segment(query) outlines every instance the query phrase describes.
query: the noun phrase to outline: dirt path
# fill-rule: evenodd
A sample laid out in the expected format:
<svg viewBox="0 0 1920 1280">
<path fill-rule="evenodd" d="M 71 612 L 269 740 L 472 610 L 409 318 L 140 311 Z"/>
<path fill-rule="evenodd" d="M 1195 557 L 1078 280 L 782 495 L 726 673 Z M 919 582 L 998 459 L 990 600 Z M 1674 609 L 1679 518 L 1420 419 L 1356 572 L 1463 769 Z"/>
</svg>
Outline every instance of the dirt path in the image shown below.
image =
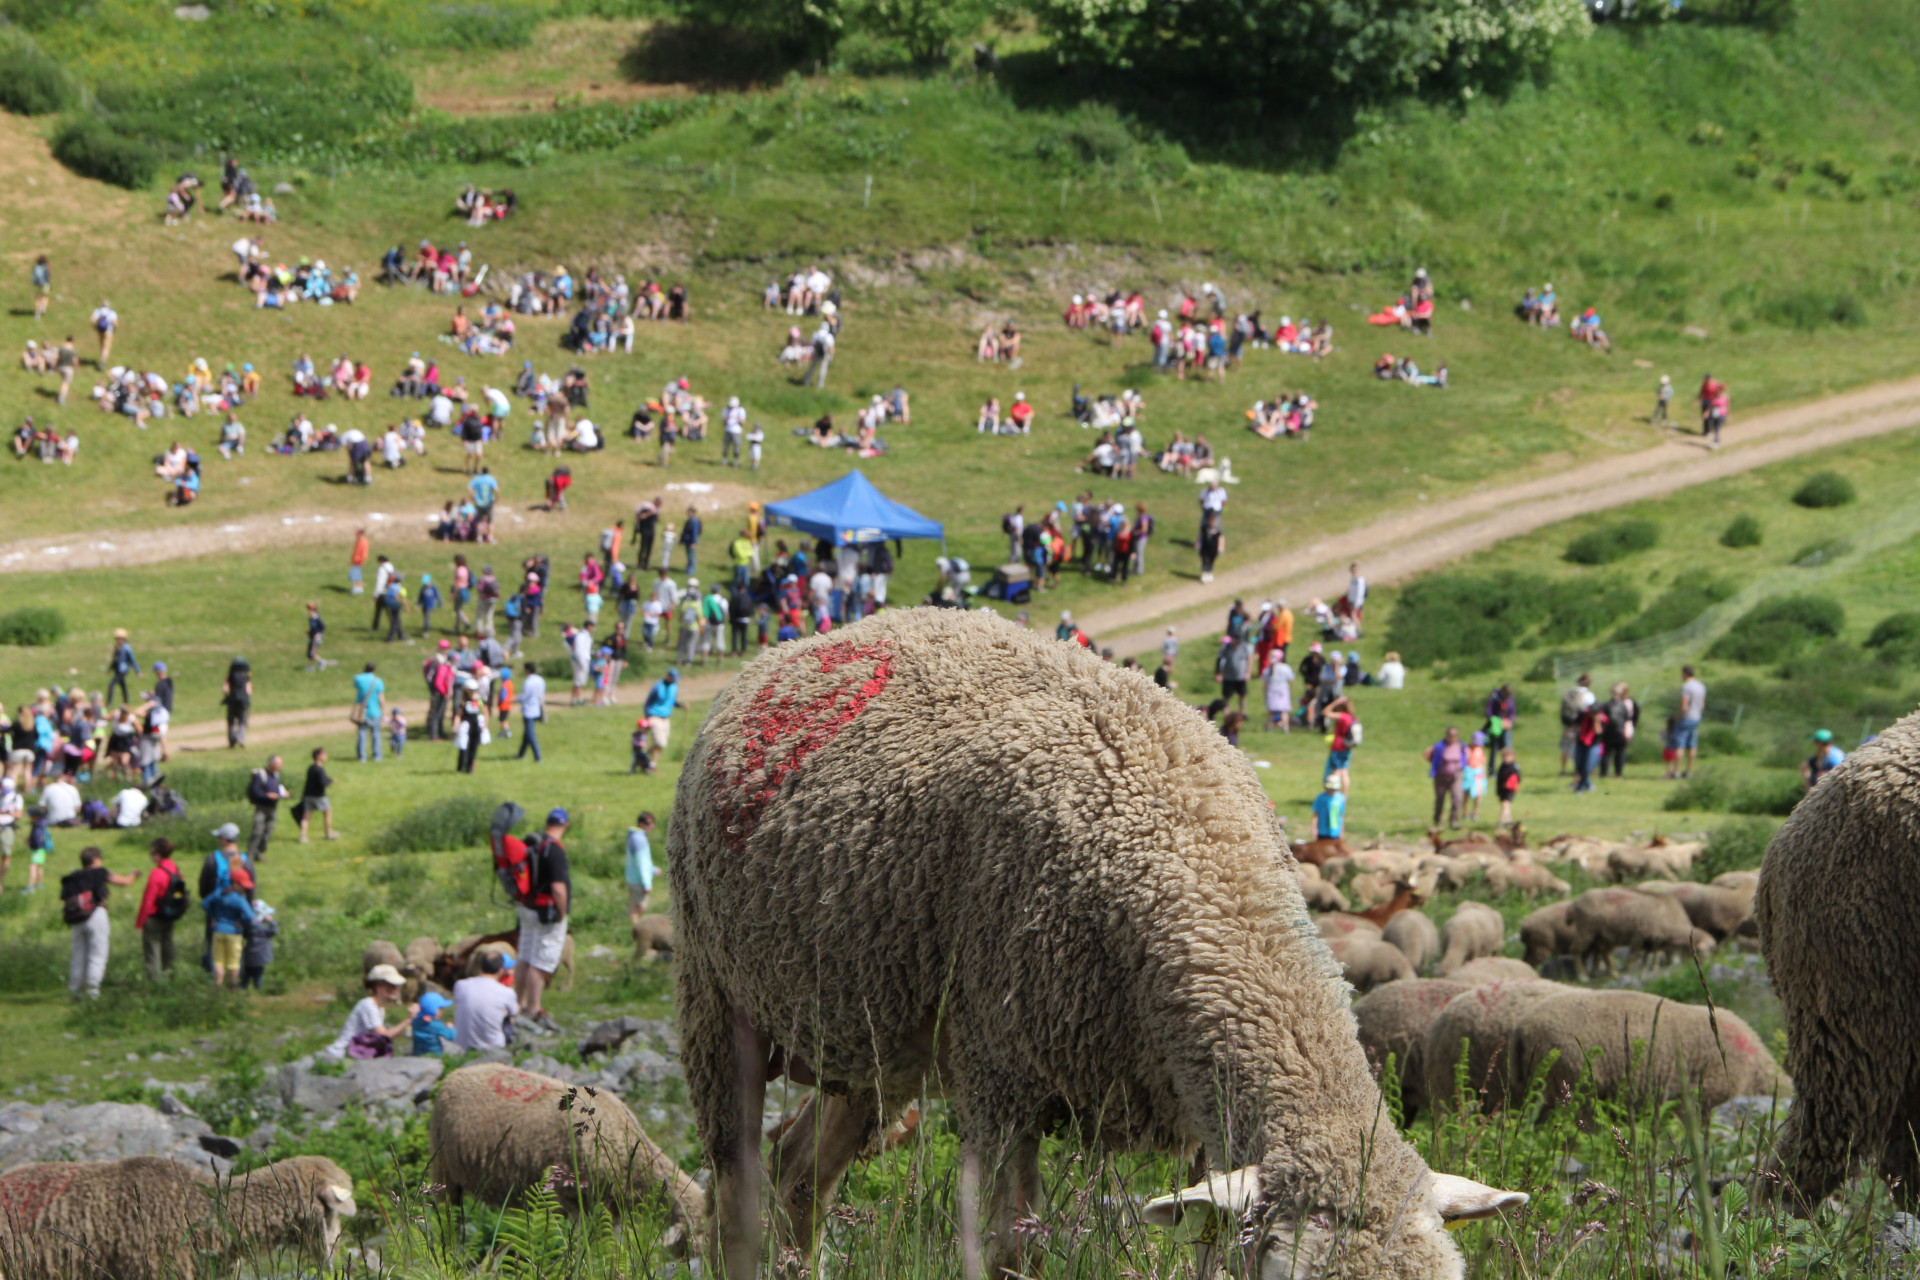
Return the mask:
<svg viewBox="0 0 1920 1280">
<path fill-rule="evenodd" d="M 1125 657 L 1155 651 L 1168 624 L 1183 641 L 1217 633 L 1221 621 L 1213 609 L 1239 597 L 1251 604 L 1284 596 L 1297 610 L 1314 596 L 1330 599 L 1345 590 L 1347 563 L 1358 560 L 1371 584 L 1385 586 L 1548 524 L 1658 496 L 1801 455 L 1920 424 L 1920 378 L 1871 387 L 1756 416 L 1725 430 L 1723 449 L 1711 452 L 1696 436 L 1677 436 L 1652 449 L 1589 463 L 1512 485 L 1484 488 L 1452 500 L 1425 504 L 1216 575 L 1209 585 L 1195 581 L 1128 604 L 1082 616 L 1080 625 L 1102 645 Z M 1179 554 L 1162 545 L 1157 555 Z"/>
</svg>

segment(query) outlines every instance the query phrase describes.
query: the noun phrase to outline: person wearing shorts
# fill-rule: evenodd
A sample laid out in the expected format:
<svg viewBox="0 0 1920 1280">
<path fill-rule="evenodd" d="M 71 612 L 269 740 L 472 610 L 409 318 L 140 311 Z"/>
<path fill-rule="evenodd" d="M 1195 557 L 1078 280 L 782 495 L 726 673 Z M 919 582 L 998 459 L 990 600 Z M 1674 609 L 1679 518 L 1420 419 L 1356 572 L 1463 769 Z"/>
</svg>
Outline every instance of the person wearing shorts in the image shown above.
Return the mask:
<svg viewBox="0 0 1920 1280">
<path fill-rule="evenodd" d="M 649 902 L 652 885 L 656 872 L 651 856 L 650 838 L 655 825 L 654 815 L 649 811 L 641 811 L 627 836 L 625 852 L 625 875 L 627 883 L 630 921 L 636 928 Z"/>
<path fill-rule="evenodd" d="M 562 842 L 571 821 L 566 809 L 550 810 L 531 873 L 530 891 L 534 898 L 551 897 L 551 905 L 537 910 L 522 903 L 517 908 L 520 926 L 515 991 L 528 1020 L 551 1031 L 556 1027 L 542 1005 L 544 988 L 561 963 L 566 945 L 571 886 L 567 855 Z M 529 854 L 535 853 L 530 841 Z"/>
</svg>

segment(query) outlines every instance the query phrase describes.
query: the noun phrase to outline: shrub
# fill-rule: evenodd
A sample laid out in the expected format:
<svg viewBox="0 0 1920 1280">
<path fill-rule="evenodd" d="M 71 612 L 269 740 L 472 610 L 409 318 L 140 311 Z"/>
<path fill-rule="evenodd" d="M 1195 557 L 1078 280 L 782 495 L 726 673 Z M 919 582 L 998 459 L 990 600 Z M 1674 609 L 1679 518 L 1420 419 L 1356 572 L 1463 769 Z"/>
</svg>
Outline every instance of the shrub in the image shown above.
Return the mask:
<svg viewBox="0 0 1920 1280">
<path fill-rule="evenodd" d="M 1844 612 L 1838 603 L 1823 596 L 1801 595 L 1775 598 L 1764 602 L 1745 613 L 1708 651 L 1707 656 L 1751 664 L 1775 663 L 1796 656 L 1816 639 L 1836 637 L 1844 625 Z"/>
<path fill-rule="evenodd" d="M 1515 639 L 1545 615 L 1546 583 L 1534 576 L 1508 573 L 1489 577 L 1435 575 L 1414 582 L 1401 593 L 1388 626 L 1388 647 L 1400 651 L 1408 665 L 1420 666 L 1445 660 L 1466 671 L 1490 668 L 1510 649 Z"/>
<path fill-rule="evenodd" d="M 368 852 L 378 855 L 454 850 L 487 844 L 491 818 L 500 801 L 495 797 L 447 796 L 415 809 L 397 819 L 368 840 Z"/>
<path fill-rule="evenodd" d="M 1696 811 L 1719 811 L 1725 808 L 1729 793 L 1726 780 L 1717 774 L 1703 772 L 1685 781 L 1669 795 L 1663 805 L 1664 810 L 1677 812 Z"/>
<path fill-rule="evenodd" d="M 1567 580 L 1552 583 L 1547 591 L 1548 619 L 1539 632 L 1541 638 L 1550 643 L 1561 643 L 1593 636 L 1614 620 L 1638 610 L 1642 598 L 1637 590 L 1617 580 L 1596 581 Z"/>
<path fill-rule="evenodd" d="M 99 999 L 77 1006 L 67 1017 L 68 1028 L 85 1038 L 120 1038 L 149 1034 L 158 1026 L 177 1031 L 213 1031 L 240 1025 L 248 1018 L 249 999 L 237 991 L 213 986 L 196 965 L 182 963 L 156 983 L 134 970 L 122 980 L 103 985 Z"/>
<path fill-rule="evenodd" d="M 1863 326 L 1866 321 L 1864 308 L 1858 299 L 1850 293 L 1829 293 L 1813 289 L 1773 295 L 1760 308 L 1760 317 L 1773 325 L 1807 332 L 1828 326 L 1852 328 Z"/>
<path fill-rule="evenodd" d="M 0 644 L 28 647 L 45 647 L 58 642 L 64 635 L 66 627 L 64 616 L 57 610 L 45 607 L 28 607 L 0 615 Z"/>
<path fill-rule="evenodd" d="M 519 49 L 529 46 L 540 17 L 538 12 L 530 8 L 500 8 L 484 3 L 443 5 L 434 12 L 438 21 L 440 42 L 449 47 L 471 50 Z"/>
<path fill-rule="evenodd" d="M 52 146 L 54 157 L 77 174 L 131 190 L 144 189 L 153 181 L 160 159 L 147 144 L 121 135 L 98 117 L 83 116 L 68 121 L 55 136 Z"/>
<path fill-rule="evenodd" d="M 251 770 L 245 768 L 225 769 L 187 767 L 167 770 L 164 776 L 168 786 L 179 792 L 189 805 L 232 804 L 246 802 Z"/>
<path fill-rule="evenodd" d="M 1796 775 L 1772 777 L 1746 786 L 1737 793 L 1728 806 L 1728 811 L 1741 814 L 1785 816 L 1791 813 L 1805 793 L 1804 784 Z"/>
<path fill-rule="evenodd" d="M 1733 727 L 1724 725 L 1716 725 L 1705 729 L 1700 736 L 1700 746 L 1715 755 L 1743 755 L 1749 753 L 1749 748 Z"/>
<path fill-rule="evenodd" d="M 412 82 L 405 72 L 381 62 L 362 64 L 317 53 L 291 68 L 282 61 L 222 63 L 183 82 L 137 88 L 102 85 L 99 95 L 112 126 L 121 133 L 185 152 L 197 150 L 299 155 L 314 149 L 347 144 L 409 114 L 414 106 Z"/>
<path fill-rule="evenodd" d="M 1611 564 L 1632 554 L 1652 548 L 1659 542 L 1659 526 L 1650 520 L 1635 519 L 1593 530 L 1576 537 L 1568 546 L 1564 557 L 1569 561 L 1585 565 Z"/>
<path fill-rule="evenodd" d="M 0 107 L 15 114 L 33 116 L 54 114 L 68 106 L 74 97 L 72 80 L 57 62 L 36 50 L 20 45 L 0 52 Z"/>
<path fill-rule="evenodd" d="M 1731 581 L 1711 577 L 1680 580 L 1648 606 L 1647 610 L 1615 631 L 1610 639 L 1623 643 L 1647 638 L 1674 630 L 1691 622 L 1707 608 L 1733 595 L 1736 589 Z"/>
<path fill-rule="evenodd" d="M 1734 549 L 1747 548 L 1761 545 L 1763 538 L 1763 529 L 1755 517 L 1744 513 L 1735 517 L 1724 530 L 1720 538 L 1721 545 Z"/>
<path fill-rule="evenodd" d="M 1760 865 L 1773 833 L 1773 825 L 1757 818 L 1747 818 L 1723 823 L 1710 833 L 1705 847 L 1695 861 L 1693 868 L 1694 877 L 1701 882 L 1709 882 L 1719 875 L 1731 871 L 1757 869 Z"/>
<path fill-rule="evenodd" d="M 1798 506 L 1813 509 L 1840 507 L 1853 502 L 1858 494 L 1850 480 L 1831 471 L 1822 471 L 1809 476 L 1792 494 L 1791 499 Z"/>
<path fill-rule="evenodd" d="M 1887 616 L 1877 623 L 1865 642 L 1865 648 L 1879 651 L 1883 659 L 1895 662 L 1910 661 L 1920 654 L 1920 612 L 1904 612 Z"/>
</svg>

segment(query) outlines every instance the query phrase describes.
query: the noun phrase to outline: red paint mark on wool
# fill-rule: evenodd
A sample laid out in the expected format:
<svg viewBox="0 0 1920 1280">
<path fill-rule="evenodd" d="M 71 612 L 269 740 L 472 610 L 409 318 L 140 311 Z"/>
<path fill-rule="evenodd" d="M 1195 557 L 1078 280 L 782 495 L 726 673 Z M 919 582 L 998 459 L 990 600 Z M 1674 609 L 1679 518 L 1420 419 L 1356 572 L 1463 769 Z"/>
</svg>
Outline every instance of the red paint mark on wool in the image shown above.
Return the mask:
<svg viewBox="0 0 1920 1280">
<path fill-rule="evenodd" d="M 16 1232 L 34 1226 L 50 1204 L 67 1191 L 78 1172 L 70 1165 L 63 1164 L 32 1165 L 0 1177 L 0 1222 Z"/>
<path fill-rule="evenodd" d="M 741 718 L 742 732 L 737 749 L 718 750 L 711 758 L 710 772 L 715 785 L 715 803 L 730 846 L 738 847 L 748 839 L 783 785 L 798 772 L 808 757 L 827 746 L 890 682 L 894 667 L 894 646 L 888 642 L 857 644 L 849 641 L 830 644 L 791 656 L 765 683 Z M 789 674 L 809 668 L 824 676 L 845 673 L 840 681 L 802 701 L 800 693 L 786 686 Z"/>
<path fill-rule="evenodd" d="M 538 1076 L 515 1069 L 508 1069 L 495 1074 L 492 1083 L 493 1092 L 504 1100 L 512 1102 L 527 1102 L 537 1097 L 547 1089 L 547 1082 Z"/>
</svg>

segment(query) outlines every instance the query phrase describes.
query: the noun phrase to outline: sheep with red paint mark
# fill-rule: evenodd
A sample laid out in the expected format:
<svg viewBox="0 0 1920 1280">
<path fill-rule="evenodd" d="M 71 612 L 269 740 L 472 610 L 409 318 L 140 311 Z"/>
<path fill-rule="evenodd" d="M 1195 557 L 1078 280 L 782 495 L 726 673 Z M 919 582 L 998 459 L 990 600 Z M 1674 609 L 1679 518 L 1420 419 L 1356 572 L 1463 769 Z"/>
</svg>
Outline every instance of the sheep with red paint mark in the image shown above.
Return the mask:
<svg viewBox="0 0 1920 1280">
<path fill-rule="evenodd" d="M 722 692 L 684 763 L 667 850 L 676 909 L 678 1013 L 688 1087 L 709 1161 L 717 1241 L 727 1274 L 750 1274 L 757 1252 L 760 1112 L 771 1076 L 821 1084 L 824 1098 L 776 1147 L 776 1222 L 804 1250 L 840 1177 L 905 1102 L 934 1087 L 946 1091 L 985 1214 L 984 1250 L 991 1273 L 1023 1267 L 1016 1221 L 1041 1203 L 1041 1139 L 1070 1125 L 1098 1145 L 1203 1153 L 1224 1174 L 1147 1207 L 1149 1223 L 1256 1210 L 1268 1259 L 1326 1259 L 1337 1235 L 1344 1270 L 1396 1280 L 1455 1280 L 1463 1267 L 1444 1220 L 1496 1212 L 1525 1198 L 1433 1173 L 1389 1124 L 1356 1034 L 1345 983 L 1308 919 L 1291 858 L 1251 768 L 1200 716 L 1143 677 L 989 615 L 930 609 L 895 611 L 767 652 Z"/>
</svg>

